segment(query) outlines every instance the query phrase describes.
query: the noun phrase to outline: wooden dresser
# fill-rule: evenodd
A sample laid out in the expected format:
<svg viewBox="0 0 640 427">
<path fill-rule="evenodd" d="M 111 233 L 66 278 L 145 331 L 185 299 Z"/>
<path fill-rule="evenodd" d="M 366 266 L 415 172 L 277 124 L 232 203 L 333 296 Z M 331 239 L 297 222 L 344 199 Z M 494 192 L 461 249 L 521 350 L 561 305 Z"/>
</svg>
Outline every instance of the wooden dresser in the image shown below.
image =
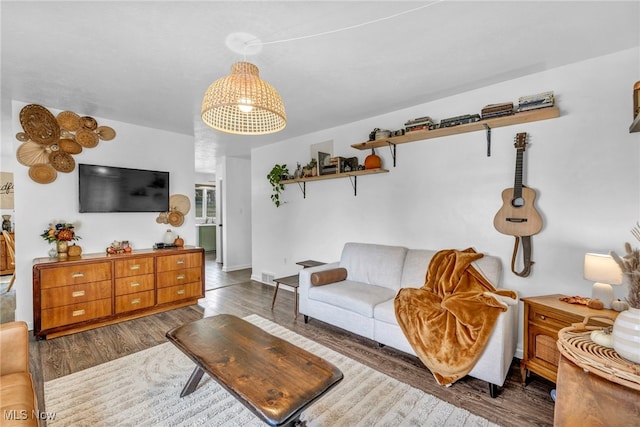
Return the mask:
<svg viewBox="0 0 640 427">
<path fill-rule="evenodd" d="M 204 249 L 186 247 L 173 249 L 151 250 L 138 250 L 128 254 L 117 255 L 91 254 L 65 260 L 40 258 L 34 260 L 33 271 L 34 334 L 38 338 L 50 338 L 69 334 L 180 307 L 194 304 L 204 296 Z"/>
<path fill-rule="evenodd" d="M 0 232 L 0 275 L 6 275 L 14 273 L 14 268 L 10 261 L 9 262 L 9 257 L 4 237 Z M 10 233 L 11 237 L 15 239 L 14 233 Z"/>
<path fill-rule="evenodd" d="M 610 309 L 594 310 L 582 305 L 570 304 L 559 300 L 566 295 L 556 294 L 535 297 L 523 298 L 524 308 L 524 341 L 523 358 L 521 362 L 521 371 L 523 384 L 531 371 L 555 383 L 557 379 L 557 375 L 560 355 L 557 345 L 558 333 L 560 329 L 570 326 L 574 323 L 582 322 L 586 316 L 602 316 L 615 319 L 619 313 Z M 608 324 L 592 320 L 589 324 L 608 326 Z"/>
</svg>

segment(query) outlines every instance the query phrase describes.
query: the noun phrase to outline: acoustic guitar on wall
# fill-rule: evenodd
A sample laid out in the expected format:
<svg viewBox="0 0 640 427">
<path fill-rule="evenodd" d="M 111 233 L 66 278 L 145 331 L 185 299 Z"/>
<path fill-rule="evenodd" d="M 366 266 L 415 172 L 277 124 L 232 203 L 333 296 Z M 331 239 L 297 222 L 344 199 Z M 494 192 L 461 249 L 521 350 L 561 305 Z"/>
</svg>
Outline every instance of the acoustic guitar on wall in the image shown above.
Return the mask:
<svg viewBox="0 0 640 427">
<path fill-rule="evenodd" d="M 515 170 L 515 178 L 514 187 L 506 189 L 502 192 L 503 205 L 494 217 L 494 227 L 501 233 L 513 236 L 529 236 L 539 233 L 542 227 L 542 218 L 534 206 L 534 202 L 536 195 L 535 190 L 522 185 L 523 157 L 526 147 L 527 132 L 523 132 L 516 135 L 514 145 L 517 151 Z"/>
</svg>

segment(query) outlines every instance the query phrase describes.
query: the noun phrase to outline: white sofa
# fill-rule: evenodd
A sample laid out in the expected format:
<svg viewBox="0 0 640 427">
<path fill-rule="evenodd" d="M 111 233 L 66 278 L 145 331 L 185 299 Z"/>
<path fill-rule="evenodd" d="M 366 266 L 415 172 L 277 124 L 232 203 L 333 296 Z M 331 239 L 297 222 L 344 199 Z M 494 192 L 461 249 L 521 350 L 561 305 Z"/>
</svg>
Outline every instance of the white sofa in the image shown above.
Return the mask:
<svg viewBox="0 0 640 427">
<path fill-rule="evenodd" d="M 430 260 L 437 251 L 410 249 L 404 247 L 357 243 L 345 243 L 340 261 L 301 270 L 299 274 L 299 312 L 304 315 L 305 323 L 312 317 L 410 354 L 416 355 L 395 319 L 394 299 L 399 289 L 409 287 L 419 288 L 423 286 Z M 514 356 L 517 342 L 518 299 L 500 298 L 508 304 L 508 310 L 499 316 L 490 339 L 482 355 L 469 375 L 488 382 L 491 396 L 495 398 L 497 387 L 503 385 Z M 498 288 L 502 269 L 500 258 L 486 255 L 474 263 L 474 267 Z M 311 275 L 316 272 L 340 267 L 347 269 L 347 279 L 317 287 L 311 284 Z"/>
</svg>

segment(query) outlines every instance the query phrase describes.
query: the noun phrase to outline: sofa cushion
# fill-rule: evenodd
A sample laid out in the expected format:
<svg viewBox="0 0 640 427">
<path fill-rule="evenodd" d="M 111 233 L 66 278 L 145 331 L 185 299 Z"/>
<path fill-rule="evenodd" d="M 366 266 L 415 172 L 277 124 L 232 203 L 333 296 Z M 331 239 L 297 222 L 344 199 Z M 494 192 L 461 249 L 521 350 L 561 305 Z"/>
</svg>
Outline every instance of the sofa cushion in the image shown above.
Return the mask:
<svg viewBox="0 0 640 427">
<path fill-rule="evenodd" d="M 398 324 L 395 313 L 394 299 L 390 299 L 392 300 L 385 301 L 377 305 L 374 309 L 374 318 L 378 321 L 386 322 L 387 323 L 396 325 Z"/>
<path fill-rule="evenodd" d="M 426 274 L 432 257 L 438 252 L 434 250 L 409 249 L 406 255 L 401 280 L 401 288 L 421 288 L 426 282 Z M 500 259 L 486 254 L 482 257 L 471 264 L 495 286 L 499 286 L 502 268 Z"/>
<path fill-rule="evenodd" d="M 346 269 L 342 268 L 334 268 L 336 269 L 331 269 L 312 273 L 310 277 L 311 284 L 315 286 L 320 286 L 336 282 L 342 281 L 346 279 L 348 274 Z"/>
<path fill-rule="evenodd" d="M 396 291 L 384 287 L 372 285 L 360 282 L 346 280 L 344 281 L 310 288 L 308 294 L 310 300 L 322 302 L 354 312 L 372 319 L 375 306 L 385 301 L 389 300 L 393 301 Z"/>
<path fill-rule="evenodd" d="M 431 250 L 409 249 L 405 258 L 401 281 L 401 288 L 421 288 L 426 282 L 426 274 L 430 261 L 437 251 Z"/>
<path fill-rule="evenodd" d="M 342 253 L 340 263 L 340 267 L 346 268 L 348 275 L 347 279 L 354 282 L 361 282 L 391 289 L 397 291 L 400 287 L 400 281 L 405 257 L 407 250 L 405 247 L 358 243 L 349 242 L 345 244 Z"/>
</svg>

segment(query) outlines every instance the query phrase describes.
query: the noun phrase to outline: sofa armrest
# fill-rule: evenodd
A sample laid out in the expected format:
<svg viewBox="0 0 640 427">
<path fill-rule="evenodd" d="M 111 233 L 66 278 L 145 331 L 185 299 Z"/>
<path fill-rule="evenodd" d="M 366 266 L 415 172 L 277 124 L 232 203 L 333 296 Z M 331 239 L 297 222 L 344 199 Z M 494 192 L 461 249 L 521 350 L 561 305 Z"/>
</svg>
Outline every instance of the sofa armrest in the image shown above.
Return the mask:
<svg viewBox="0 0 640 427">
<path fill-rule="evenodd" d="M 29 372 L 29 341 L 27 323 L 20 321 L 0 324 L 0 376 L 14 373 Z"/>
<path fill-rule="evenodd" d="M 308 292 L 310 287 L 314 285 L 311 284 L 311 275 L 315 272 L 319 272 L 334 269 L 340 267 L 340 261 L 330 263 L 319 266 L 308 268 L 303 269 L 299 271 L 299 290 L 298 288 L 300 303 L 300 312 L 305 313 L 304 309 L 306 308 L 306 301 L 308 298 Z"/>
</svg>

